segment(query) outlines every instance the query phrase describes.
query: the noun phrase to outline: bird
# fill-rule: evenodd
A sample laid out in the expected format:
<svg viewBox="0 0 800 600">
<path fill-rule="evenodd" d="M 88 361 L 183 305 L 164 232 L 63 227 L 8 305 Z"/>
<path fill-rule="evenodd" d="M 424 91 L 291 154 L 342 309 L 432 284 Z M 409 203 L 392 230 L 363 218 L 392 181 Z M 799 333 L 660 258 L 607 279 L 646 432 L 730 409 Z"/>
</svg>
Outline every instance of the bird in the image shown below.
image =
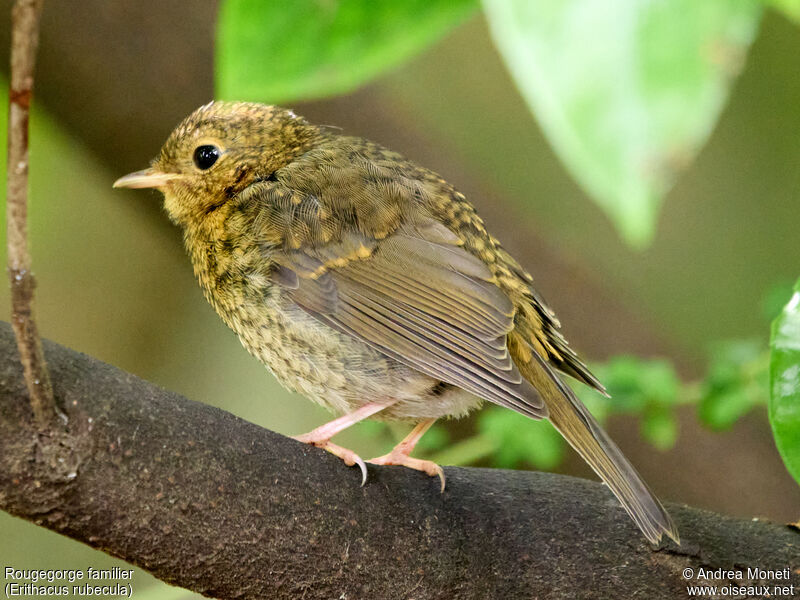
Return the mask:
<svg viewBox="0 0 800 600">
<path fill-rule="evenodd" d="M 252 102 L 212 101 L 187 116 L 170 135 L 149 167 L 117 179 L 115 188 L 154 188 L 163 193 L 165 213 L 183 232 L 184 244 L 206 299 L 249 351 L 283 384 L 339 416 L 296 439 L 335 454 L 349 466 L 358 465 L 366 481 L 366 464 L 357 454 L 330 441 L 337 433 L 366 418 L 413 423 L 413 430 L 387 454 L 368 461 L 373 464 L 405 466 L 440 478 L 444 492 L 445 474 L 438 464 L 410 456 L 417 442 L 439 417 L 461 418 L 488 401 L 535 419 L 547 419 L 605 482 L 649 542 L 657 545 L 664 535 L 679 543 L 679 533 L 667 510 L 559 374 L 573 378 L 606 395 L 606 390 L 560 334 L 560 322 L 533 286 L 533 278 L 493 237 L 469 200 L 443 177 L 374 142 L 344 135 L 331 127 L 315 125 L 288 109 Z"/>
</svg>

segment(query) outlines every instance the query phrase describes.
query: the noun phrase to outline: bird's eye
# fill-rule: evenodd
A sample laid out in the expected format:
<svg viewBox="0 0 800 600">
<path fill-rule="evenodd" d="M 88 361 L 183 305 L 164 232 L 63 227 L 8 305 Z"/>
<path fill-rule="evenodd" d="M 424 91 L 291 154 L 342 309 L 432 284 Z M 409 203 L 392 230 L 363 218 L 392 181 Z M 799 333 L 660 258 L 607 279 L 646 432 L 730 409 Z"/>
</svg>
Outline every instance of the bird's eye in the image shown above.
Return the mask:
<svg viewBox="0 0 800 600">
<path fill-rule="evenodd" d="M 200 170 L 206 170 L 212 167 L 218 159 L 220 155 L 220 149 L 213 145 L 201 145 L 195 149 L 193 157 L 194 163 Z"/>
</svg>

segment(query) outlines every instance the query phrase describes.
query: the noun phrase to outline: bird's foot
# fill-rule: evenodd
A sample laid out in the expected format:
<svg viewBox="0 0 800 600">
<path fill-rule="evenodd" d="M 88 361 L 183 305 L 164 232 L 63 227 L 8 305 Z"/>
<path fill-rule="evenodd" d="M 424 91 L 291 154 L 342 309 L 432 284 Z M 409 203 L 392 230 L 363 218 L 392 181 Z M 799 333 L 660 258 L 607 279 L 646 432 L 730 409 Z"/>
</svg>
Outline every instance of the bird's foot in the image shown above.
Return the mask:
<svg viewBox="0 0 800 600">
<path fill-rule="evenodd" d="M 400 444 L 387 454 L 367 461 L 372 464 L 383 465 L 392 465 L 403 466 L 426 473 L 430 476 L 438 476 L 441 483 L 441 491 L 443 494 L 445 487 L 445 475 L 442 467 L 432 461 L 419 459 L 411 457 Z"/>
<path fill-rule="evenodd" d="M 346 448 L 337 445 L 333 443 L 328 439 L 323 439 L 314 435 L 313 431 L 309 433 L 297 436 L 293 436 L 293 439 L 323 449 L 340 458 L 348 466 L 358 465 L 361 471 L 362 477 L 362 486 L 366 483 L 367 477 L 367 469 L 365 463 L 358 454 Z"/>
<path fill-rule="evenodd" d="M 398 400 L 391 399 L 378 402 L 370 402 L 349 413 L 322 425 L 308 433 L 293 437 L 295 440 L 321 448 L 341 458 L 347 466 L 359 465 L 362 475 L 362 487 L 365 483 L 367 478 L 367 471 L 365 463 L 355 452 L 332 443 L 330 439 L 340 432 L 358 422 L 394 404 Z"/>
</svg>

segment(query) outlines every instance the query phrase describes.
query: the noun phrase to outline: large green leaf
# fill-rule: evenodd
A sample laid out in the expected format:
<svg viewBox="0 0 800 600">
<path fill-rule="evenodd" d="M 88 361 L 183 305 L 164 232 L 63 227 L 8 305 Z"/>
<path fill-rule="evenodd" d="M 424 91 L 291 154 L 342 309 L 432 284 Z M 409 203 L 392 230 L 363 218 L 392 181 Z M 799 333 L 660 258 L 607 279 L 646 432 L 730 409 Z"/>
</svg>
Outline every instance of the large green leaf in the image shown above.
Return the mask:
<svg viewBox="0 0 800 600">
<path fill-rule="evenodd" d="M 217 96 L 223 99 L 261 101 L 279 103 L 328 96 L 348 92 L 417 53 L 474 12 L 478 0 L 294 0 L 290 1 L 226 0 L 222 3 L 218 21 L 215 71 Z"/>
<path fill-rule="evenodd" d="M 650 242 L 663 195 L 668 191 L 680 169 L 687 165 L 707 138 L 726 99 L 731 79 L 739 73 L 760 18 L 761 4 L 751 0 L 517 0 L 483 0 L 493 38 L 521 92 L 557 153 L 579 182 L 611 218 L 625 239 L 637 247 Z"/>
<path fill-rule="evenodd" d="M 800 281 L 798 281 L 793 296 L 782 312 L 773 322 L 771 341 L 769 416 L 777 446 L 787 468 L 799 484 L 800 482 Z"/>
</svg>

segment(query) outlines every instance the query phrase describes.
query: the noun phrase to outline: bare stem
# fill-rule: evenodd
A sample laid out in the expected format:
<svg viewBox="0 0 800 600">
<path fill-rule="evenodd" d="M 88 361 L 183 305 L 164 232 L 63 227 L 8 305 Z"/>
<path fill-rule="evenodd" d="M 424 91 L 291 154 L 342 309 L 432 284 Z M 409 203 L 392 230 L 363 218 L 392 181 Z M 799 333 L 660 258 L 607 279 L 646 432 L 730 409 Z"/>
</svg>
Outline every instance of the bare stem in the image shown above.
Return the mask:
<svg viewBox="0 0 800 600">
<path fill-rule="evenodd" d="M 35 60 L 39 35 L 39 26 L 43 0 L 16 0 L 12 8 L 12 30 L 11 35 L 7 173 L 7 224 L 8 270 L 11 284 L 12 322 L 34 416 L 40 427 L 46 427 L 56 415 L 52 388 L 33 314 L 33 298 L 35 286 L 27 240 L 28 141 L 29 113 L 33 89 Z"/>
</svg>

